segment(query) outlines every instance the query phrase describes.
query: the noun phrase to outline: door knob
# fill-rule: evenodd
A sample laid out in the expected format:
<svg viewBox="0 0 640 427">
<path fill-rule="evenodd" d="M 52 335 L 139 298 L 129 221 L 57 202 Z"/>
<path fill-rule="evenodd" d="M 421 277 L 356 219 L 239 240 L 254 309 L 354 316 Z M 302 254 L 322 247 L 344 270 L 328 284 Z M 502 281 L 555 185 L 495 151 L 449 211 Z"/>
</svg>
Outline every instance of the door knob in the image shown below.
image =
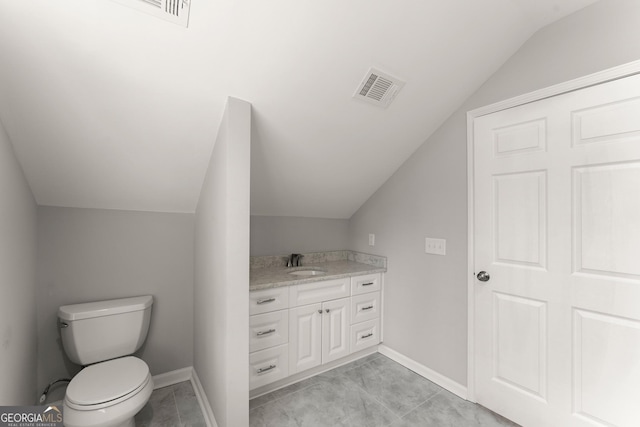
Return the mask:
<svg viewBox="0 0 640 427">
<path fill-rule="evenodd" d="M 490 275 L 485 271 L 481 271 L 476 276 L 479 281 L 486 282 L 490 280 Z"/>
</svg>

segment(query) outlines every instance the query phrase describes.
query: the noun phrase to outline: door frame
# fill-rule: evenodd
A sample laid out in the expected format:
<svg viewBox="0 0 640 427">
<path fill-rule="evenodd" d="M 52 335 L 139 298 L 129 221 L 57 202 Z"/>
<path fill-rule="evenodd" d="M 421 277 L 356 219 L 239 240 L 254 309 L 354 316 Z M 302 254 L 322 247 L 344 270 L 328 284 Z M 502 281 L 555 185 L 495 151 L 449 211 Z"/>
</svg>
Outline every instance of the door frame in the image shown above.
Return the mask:
<svg viewBox="0 0 640 427">
<path fill-rule="evenodd" d="M 475 389 L 475 329 L 474 325 L 475 307 L 474 291 L 475 287 L 474 264 L 475 255 L 474 244 L 474 224 L 475 220 L 474 203 L 474 142 L 473 127 L 475 119 L 482 116 L 581 89 L 634 75 L 640 73 L 640 60 L 638 60 L 548 87 L 475 109 L 467 112 L 467 192 L 468 214 L 468 249 L 467 314 L 468 318 L 467 357 L 467 401 L 476 402 Z"/>
</svg>

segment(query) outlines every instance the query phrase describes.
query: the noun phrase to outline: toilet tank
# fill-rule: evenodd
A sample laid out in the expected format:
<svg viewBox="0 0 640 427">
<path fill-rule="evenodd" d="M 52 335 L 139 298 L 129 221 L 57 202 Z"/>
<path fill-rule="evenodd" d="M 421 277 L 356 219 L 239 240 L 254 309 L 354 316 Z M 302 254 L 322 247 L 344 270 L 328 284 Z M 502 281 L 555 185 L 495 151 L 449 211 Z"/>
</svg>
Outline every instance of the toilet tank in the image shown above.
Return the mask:
<svg viewBox="0 0 640 427">
<path fill-rule="evenodd" d="M 71 361 L 80 365 L 86 365 L 132 354 L 141 347 L 146 337 L 149 328 L 151 309 L 153 302 L 153 296 L 134 297 L 61 306 L 58 311 L 59 324 L 64 350 Z"/>
</svg>

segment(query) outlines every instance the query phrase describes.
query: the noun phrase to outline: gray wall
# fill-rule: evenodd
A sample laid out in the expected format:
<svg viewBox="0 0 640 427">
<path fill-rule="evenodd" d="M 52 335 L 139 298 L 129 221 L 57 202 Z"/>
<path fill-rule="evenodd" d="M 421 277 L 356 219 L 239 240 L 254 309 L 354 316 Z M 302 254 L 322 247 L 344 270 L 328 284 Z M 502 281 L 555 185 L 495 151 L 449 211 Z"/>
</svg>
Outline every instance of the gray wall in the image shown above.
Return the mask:
<svg viewBox="0 0 640 427">
<path fill-rule="evenodd" d="M 36 275 L 37 209 L 35 201 L 14 154 L 12 146 L 2 124 L 0 124 L 0 406 L 9 405 L 33 405 L 36 399 L 36 350 L 37 338 L 35 305 L 36 287 Z"/>
<path fill-rule="evenodd" d="M 467 360 L 467 241 L 466 112 L 475 108 L 625 63 L 640 59 L 640 2 L 633 0 L 604 0 L 540 30 L 416 151 L 412 157 L 350 218 L 349 249 L 388 256 L 389 269 L 385 281 L 385 344 L 405 355 L 461 384 L 466 384 Z M 443 257 L 424 254 L 424 240 L 425 236 L 447 238 L 447 255 Z M 373 249 L 367 245 L 367 233 L 376 233 L 376 245 Z"/>
<path fill-rule="evenodd" d="M 336 219 L 268 216 L 257 216 L 251 215 L 251 222 L 250 251 L 251 256 L 280 255 L 295 253 L 305 253 L 347 249 L 348 243 L 348 229 L 349 223 L 348 219 Z"/>
<path fill-rule="evenodd" d="M 64 356 L 56 325 L 57 310 L 60 305 L 149 294 L 155 296 L 149 334 L 139 354 L 148 364 L 153 375 L 193 365 L 193 283 L 194 215 L 107 210 L 48 207 L 38 209 L 38 347 L 38 390 L 54 379 L 74 374 L 79 369 Z M 62 387 L 48 401 L 63 397 Z"/>
<path fill-rule="evenodd" d="M 238 99 L 229 98 L 217 136 L 196 211 L 194 309 L 194 367 L 216 421 L 220 427 L 242 427 L 249 425 L 249 400 L 248 357 L 249 299 L 250 152 L 251 105 Z"/>
</svg>

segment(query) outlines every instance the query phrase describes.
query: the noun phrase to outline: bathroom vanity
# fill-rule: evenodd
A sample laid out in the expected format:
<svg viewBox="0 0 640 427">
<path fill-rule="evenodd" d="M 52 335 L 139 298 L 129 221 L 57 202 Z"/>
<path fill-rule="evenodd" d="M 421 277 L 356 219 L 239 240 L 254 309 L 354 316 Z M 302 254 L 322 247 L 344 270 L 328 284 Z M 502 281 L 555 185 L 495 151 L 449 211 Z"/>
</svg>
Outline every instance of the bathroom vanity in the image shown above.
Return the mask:
<svg viewBox="0 0 640 427">
<path fill-rule="evenodd" d="M 381 341 L 381 322 L 383 277 L 386 270 L 386 259 L 347 251 L 336 251 L 323 258 L 317 254 L 305 254 L 306 258 L 315 261 L 302 267 L 288 268 L 278 260 L 283 257 L 261 257 L 274 259 L 272 264 L 268 259 L 256 260 L 251 270 L 249 340 L 249 373 L 251 390 L 288 378 L 295 379 L 295 375 L 327 365 L 334 366 L 342 360 L 347 361 L 349 356 L 378 345 Z"/>
</svg>

